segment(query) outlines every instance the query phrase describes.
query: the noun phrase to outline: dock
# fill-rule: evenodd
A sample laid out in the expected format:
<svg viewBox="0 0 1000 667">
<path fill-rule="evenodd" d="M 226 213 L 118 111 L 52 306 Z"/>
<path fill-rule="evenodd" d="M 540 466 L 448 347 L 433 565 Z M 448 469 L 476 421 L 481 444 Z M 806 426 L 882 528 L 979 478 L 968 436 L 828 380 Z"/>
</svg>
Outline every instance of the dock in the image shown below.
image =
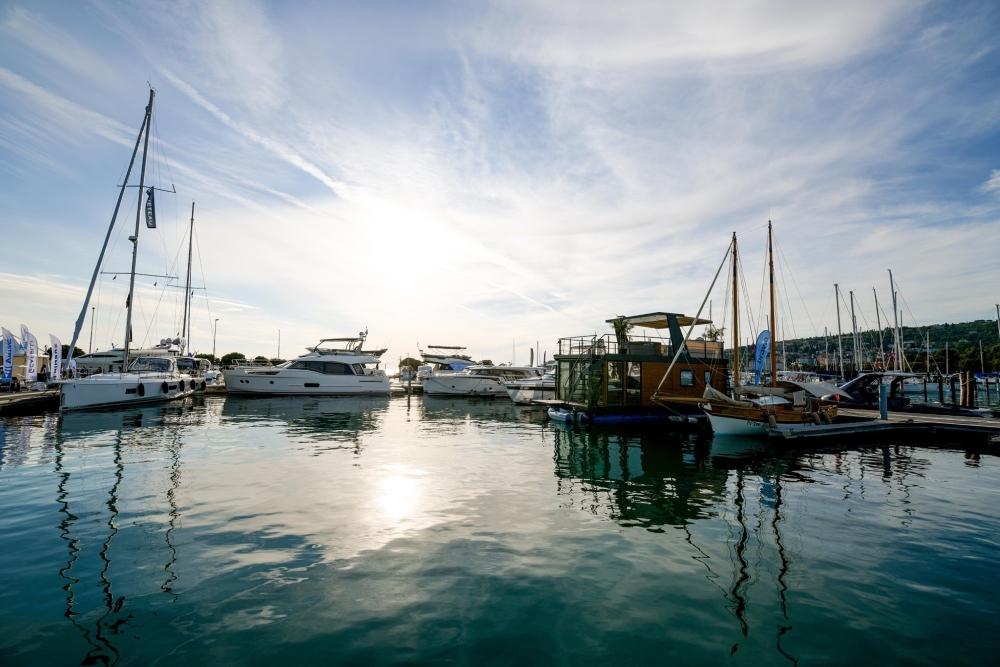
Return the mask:
<svg viewBox="0 0 1000 667">
<path fill-rule="evenodd" d="M 838 410 L 838 419 L 834 424 L 807 425 L 783 431 L 772 431 L 768 434 L 774 438 L 785 440 L 877 435 L 898 435 L 918 433 L 980 438 L 1000 442 L 1000 419 L 952 415 L 926 414 L 903 412 L 889 412 L 887 420 L 880 419 L 877 412 L 843 408 Z"/>
<path fill-rule="evenodd" d="M 58 410 L 60 390 L 56 388 L 42 391 L 28 391 L 0 394 L 0 415 L 44 412 L 48 410 Z"/>
</svg>

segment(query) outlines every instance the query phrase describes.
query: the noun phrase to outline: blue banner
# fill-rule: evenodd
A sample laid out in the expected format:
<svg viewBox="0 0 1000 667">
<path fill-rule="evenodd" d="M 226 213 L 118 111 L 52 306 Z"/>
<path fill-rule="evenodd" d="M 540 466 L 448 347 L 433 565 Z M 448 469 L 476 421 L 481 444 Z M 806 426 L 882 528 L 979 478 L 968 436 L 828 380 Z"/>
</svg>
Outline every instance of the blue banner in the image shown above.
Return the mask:
<svg viewBox="0 0 1000 667">
<path fill-rule="evenodd" d="M 2 328 L 2 351 L 3 359 L 2 376 L 0 376 L 0 381 L 4 384 L 8 384 L 12 381 L 13 360 L 15 349 L 14 337 L 12 333 L 5 328 Z"/>
<path fill-rule="evenodd" d="M 754 385 L 760 385 L 762 374 L 764 370 L 764 366 L 770 351 L 770 333 L 767 329 L 760 333 L 757 339 L 755 347 L 755 356 Z"/>
</svg>

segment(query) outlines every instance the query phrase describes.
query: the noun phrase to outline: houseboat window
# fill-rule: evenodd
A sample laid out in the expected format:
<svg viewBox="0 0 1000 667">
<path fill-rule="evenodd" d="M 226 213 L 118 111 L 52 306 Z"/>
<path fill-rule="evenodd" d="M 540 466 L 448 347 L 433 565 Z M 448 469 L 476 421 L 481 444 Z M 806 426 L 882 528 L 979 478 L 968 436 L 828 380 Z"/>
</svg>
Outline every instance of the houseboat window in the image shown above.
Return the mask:
<svg viewBox="0 0 1000 667">
<path fill-rule="evenodd" d="M 641 362 L 627 362 L 626 389 L 626 405 L 641 405 Z"/>
<path fill-rule="evenodd" d="M 607 362 L 607 406 L 621 406 L 623 403 L 623 384 L 622 380 L 623 370 L 623 362 Z"/>
<path fill-rule="evenodd" d="M 570 392 L 570 362 L 566 361 L 559 362 L 557 388 L 558 386 L 557 397 L 560 400 L 569 400 Z"/>
<path fill-rule="evenodd" d="M 712 372 L 710 371 L 705 371 L 704 374 L 704 381 L 706 386 L 711 386 Z"/>
<path fill-rule="evenodd" d="M 691 387 L 695 386 L 694 371 L 688 370 L 681 370 L 680 373 L 680 387 Z"/>
<path fill-rule="evenodd" d="M 352 375 L 354 374 L 350 366 L 346 364 L 335 362 L 323 362 L 324 370 L 324 374 L 335 375 Z"/>
</svg>

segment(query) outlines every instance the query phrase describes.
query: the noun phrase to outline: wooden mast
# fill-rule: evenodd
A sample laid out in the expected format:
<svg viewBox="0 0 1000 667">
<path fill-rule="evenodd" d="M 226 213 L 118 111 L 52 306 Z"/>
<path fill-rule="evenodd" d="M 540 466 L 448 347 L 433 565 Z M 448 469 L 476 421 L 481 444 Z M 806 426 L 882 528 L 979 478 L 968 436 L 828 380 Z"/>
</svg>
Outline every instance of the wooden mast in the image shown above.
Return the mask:
<svg viewBox="0 0 1000 667">
<path fill-rule="evenodd" d="M 770 328 L 771 346 L 770 353 L 772 386 L 777 386 L 776 361 L 776 343 L 775 304 L 774 289 L 775 289 L 772 242 L 772 227 L 770 219 L 768 225 L 768 252 L 769 274 L 770 304 Z"/>
<path fill-rule="evenodd" d="M 736 232 L 734 230 L 732 241 L 732 261 L 733 271 L 732 275 L 733 293 L 733 330 L 734 352 L 734 388 L 740 386 L 739 332 L 738 288 L 738 263 L 737 240 Z"/>
</svg>

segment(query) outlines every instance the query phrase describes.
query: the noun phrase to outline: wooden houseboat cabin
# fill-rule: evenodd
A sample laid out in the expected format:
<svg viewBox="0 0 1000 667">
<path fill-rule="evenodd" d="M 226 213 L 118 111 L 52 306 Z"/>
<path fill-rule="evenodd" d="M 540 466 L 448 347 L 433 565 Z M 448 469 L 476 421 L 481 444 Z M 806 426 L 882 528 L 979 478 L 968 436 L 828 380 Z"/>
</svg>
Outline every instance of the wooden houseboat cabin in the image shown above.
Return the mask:
<svg viewBox="0 0 1000 667">
<path fill-rule="evenodd" d="M 698 398 L 702 397 L 707 384 L 722 392 L 728 391 L 728 363 L 723 354 L 723 342 L 697 339 L 686 343 L 668 378 L 664 378 L 677 350 L 684 341 L 683 327 L 712 324 L 710 320 L 698 319 L 675 313 L 658 312 L 607 320 L 617 332 L 603 335 L 579 336 L 559 339 L 555 358 L 557 362 L 557 383 L 556 402 L 572 410 L 592 415 L 653 416 L 669 417 L 684 407 L 673 406 L 669 409 L 653 401 L 652 397 L 658 390 L 671 395 Z M 667 331 L 669 337 L 634 335 L 629 331 L 636 327 Z M 701 413 L 694 404 L 689 408 L 692 414 Z"/>
</svg>

